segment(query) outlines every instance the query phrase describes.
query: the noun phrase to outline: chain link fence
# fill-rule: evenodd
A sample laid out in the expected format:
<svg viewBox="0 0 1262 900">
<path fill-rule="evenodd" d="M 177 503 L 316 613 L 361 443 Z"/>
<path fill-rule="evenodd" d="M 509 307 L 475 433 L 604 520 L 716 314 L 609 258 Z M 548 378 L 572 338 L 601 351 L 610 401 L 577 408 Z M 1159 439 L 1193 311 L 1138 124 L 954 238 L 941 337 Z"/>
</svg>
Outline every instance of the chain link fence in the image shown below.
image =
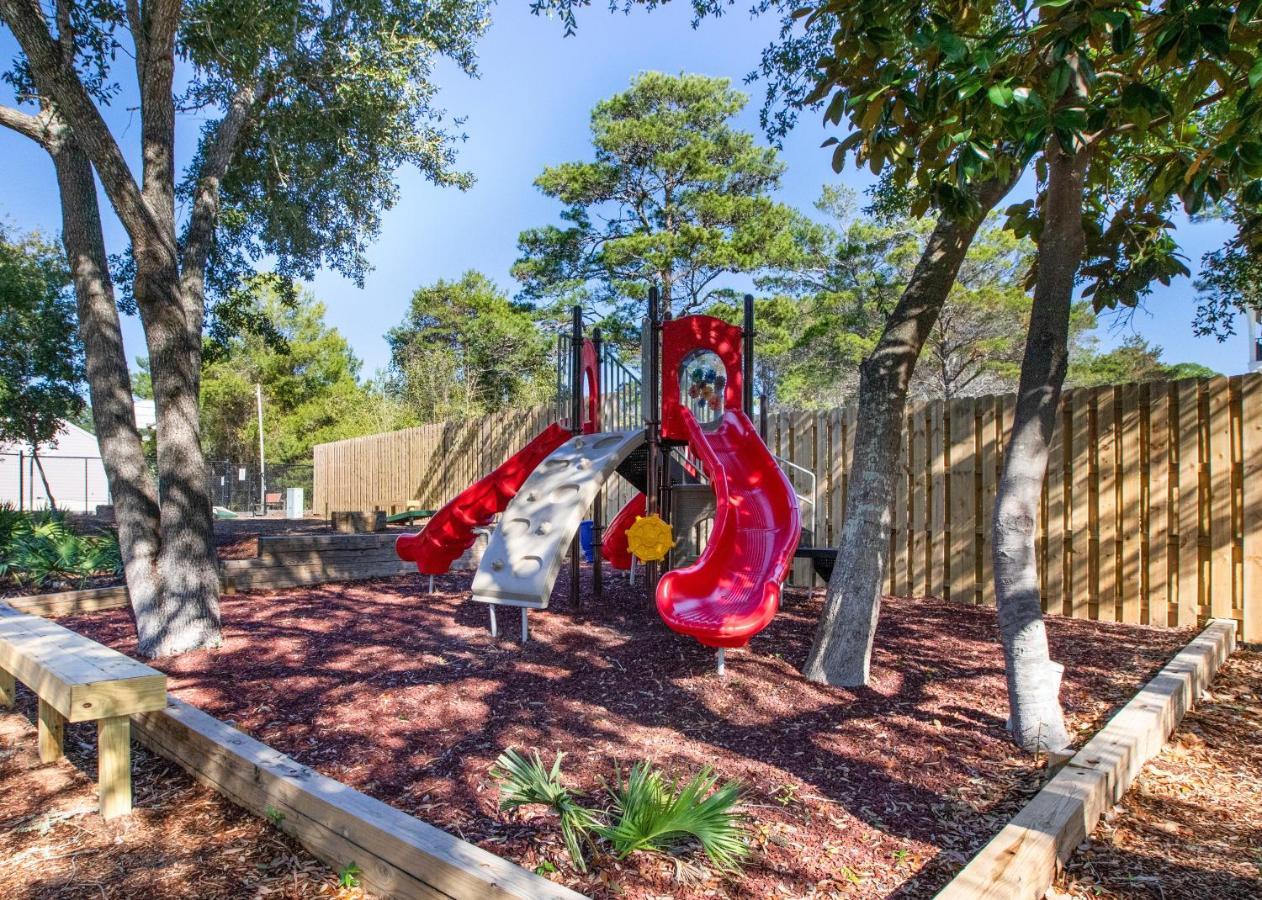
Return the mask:
<svg viewBox="0 0 1262 900">
<path fill-rule="evenodd" d="M 33 455 L 28 452 L 0 452 L 0 502 L 19 509 L 45 509 L 53 506 L 66 511 L 92 513 L 100 506 L 110 506 L 111 497 L 102 459 L 98 456 Z M 257 462 L 243 463 L 221 460 L 208 462 L 208 491 L 213 505 L 243 515 L 265 515 L 285 512 L 287 488 L 303 489 L 302 510 L 309 509 L 312 502 L 314 470 L 312 464 L 279 464 L 267 466 L 261 479 Z"/>
</svg>

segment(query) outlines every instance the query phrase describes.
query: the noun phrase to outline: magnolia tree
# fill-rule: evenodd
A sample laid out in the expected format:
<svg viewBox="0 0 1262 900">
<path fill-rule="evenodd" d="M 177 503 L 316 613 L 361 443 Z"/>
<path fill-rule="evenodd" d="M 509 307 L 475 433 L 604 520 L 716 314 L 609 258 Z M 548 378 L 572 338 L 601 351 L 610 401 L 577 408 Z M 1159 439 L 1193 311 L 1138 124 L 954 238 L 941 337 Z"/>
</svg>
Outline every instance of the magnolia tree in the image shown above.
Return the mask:
<svg viewBox="0 0 1262 900">
<path fill-rule="evenodd" d="M 1138 304 L 1153 283 L 1185 273 L 1172 239 L 1169 212 L 1177 200 L 1194 213 L 1205 203 L 1235 197 L 1254 208 L 1262 198 L 1259 123 L 1258 1 L 1235 4 L 1175 0 L 1153 5 L 1112 0 L 1047 0 L 1043 2 L 839 0 L 796 7 L 767 0 L 764 10 L 788 10 L 780 41 L 763 56 L 772 91 L 790 99 L 788 118 L 771 118 L 772 128 L 788 126 L 797 107 L 821 106 L 827 122 L 851 126 L 833 150 L 836 169 L 851 155 L 908 192 L 914 212 L 937 208 L 937 228 L 878 345 L 861 366 L 859 427 L 839 551 L 823 615 L 805 671 L 810 678 L 848 685 L 867 683 L 887 547 L 901 417 L 911 372 L 984 212 L 1000 201 L 1026 167 L 1035 162 L 1037 198 L 1009 209 L 1008 227 L 1035 240 L 1039 250 L 1031 278 L 1034 300 L 1022 363 L 1018 401 L 995 513 L 995 573 L 1014 740 L 1027 749 L 1063 746 L 1068 740 L 1058 699 L 1062 668 L 1048 657 L 1033 544 L 1039 499 L 1068 353 L 1071 300 L 1081 281 L 1097 308 Z M 726 5 L 697 0 L 699 13 Z M 1256 244 L 1256 216 L 1243 239 Z"/>
<path fill-rule="evenodd" d="M 257 260 L 268 257 L 281 281 L 328 266 L 358 279 L 365 270 L 364 250 L 379 228 L 381 213 L 396 200 L 395 169 L 410 163 L 436 183 L 462 185 L 469 179 L 453 169 L 453 140 L 434 101 L 433 66 L 442 55 L 471 72 L 474 41 L 486 25 L 483 1 L 290 3 L 157 0 L 52 1 L 0 0 L 0 19 L 21 50 L 6 76 L 18 105 L 0 108 L 0 124 L 46 148 L 53 161 L 60 191 L 64 240 L 76 291 L 94 419 L 118 520 L 120 543 L 141 653 L 155 657 L 219 642 L 219 579 L 199 427 L 199 395 L 203 334 L 209 312 L 232 322 L 239 278 Z M 94 174 L 130 240 L 126 289 L 144 328 L 158 418 L 156 484 L 147 471 L 133 415 L 116 298 L 106 259 Z M 126 79 L 138 100 L 139 125 L 112 131 L 103 111 Z M 176 131 L 198 128 L 197 152 L 182 171 L 176 160 Z"/>
</svg>

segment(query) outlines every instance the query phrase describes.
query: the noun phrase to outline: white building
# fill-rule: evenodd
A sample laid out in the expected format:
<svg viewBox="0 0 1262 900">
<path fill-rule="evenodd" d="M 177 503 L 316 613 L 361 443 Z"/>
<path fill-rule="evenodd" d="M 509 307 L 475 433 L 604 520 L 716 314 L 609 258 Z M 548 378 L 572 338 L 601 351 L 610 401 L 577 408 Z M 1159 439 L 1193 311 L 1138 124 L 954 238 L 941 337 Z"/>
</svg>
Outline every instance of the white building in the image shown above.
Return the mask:
<svg viewBox="0 0 1262 900">
<path fill-rule="evenodd" d="M 1246 372 L 1257 372 L 1262 371 L 1262 310 L 1254 309 L 1245 314 L 1248 328 L 1248 349 L 1249 357 Z"/>
<path fill-rule="evenodd" d="M 57 508 L 80 512 L 93 512 L 98 505 L 108 505 L 111 499 L 96 436 L 76 425 L 64 422 L 55 440 L 38 448 L 38 457 Z M 49 507 L 48 495 L 36 461 L 28 445 L 0 444 L 0 502 L 24 509 L 40 509 Z"/>
</svg>

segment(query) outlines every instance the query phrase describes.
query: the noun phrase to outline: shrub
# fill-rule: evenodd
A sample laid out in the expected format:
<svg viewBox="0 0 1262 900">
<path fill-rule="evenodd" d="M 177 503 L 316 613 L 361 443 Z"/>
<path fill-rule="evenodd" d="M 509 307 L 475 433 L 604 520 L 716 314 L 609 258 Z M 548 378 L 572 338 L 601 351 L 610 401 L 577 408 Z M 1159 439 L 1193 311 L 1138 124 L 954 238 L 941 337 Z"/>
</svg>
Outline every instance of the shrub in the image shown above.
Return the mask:
<svg viewBox="0 0 1262 900">
<path fill-rule="evenodd" d="M 737 870 L 748 851 L 744 833 L 744 818 L 733 810 L 740 798 L 740 786 L 734 781 L 716 787 L 718 778 L 707 766 L 680 788 L 676 780 L 667 781 L 662 772 L 641 761 L 632 767 L 625 781 L 619 780 L 610 790 L 615 812 L 613 825 L 596 827 L 596 832 L 611 843 L 621 859 L 637 850 L 668 851 L 690 838 L 696 839 L 713 864 L 724 870 Z"/>
<path fill-rule="evenodd" d="M 537 751 L 528 759 L 509 749 L 500 756 L 490 773 L 500 784 L 502 811 L 533 804 L 548 806 L 558 814 L 565 846 L 577 870 L 586 871 L 582 845 L 593 843 L 593 836 L 606 840 L 619 859 L 637 851 L 672 852 L 694 839 L 714 864 L 725 871 L 737 871 L 748 853 L 744 816 L 736 811 L 741 792 L 738 782 L 727 782 L 719 786 L 717 777 L 708 766 L 681 787 L 644 761 L 633 765 L 624 782 L 619 771 L 614 785 L 607 787 L 612 806 L 602 811 L 583 808 L 560 780 L 563 753 L 559 753 L 550 769 L 545 767 Z"/>
<path fill-rule="evenodd" d="M 498 758 L 491 772 L 492 777 L 501 782 L 500 810 L 513 810 L 525 805 L 539 804 L 551 808 L 559 817 L 563 839 L 572 862 L 579 872 L 587 871 L 582 847 L 596 822 L 593 813 L 579 805 L 568 790 L 560 782 L 560 768 L 564 753 L 558 753 L 550 770 L 545 768 L 537 750 L 528 760 L 509 748 Z"/>
<path fill-rule="evenodd" d="M 51 581 L 78 581 L 82 584 L 92 575 L 122 573 L 122 563 L 117 537 L 111 533 L 96 535 L 81 535 L 74 532 L 60 513 L 40 511 L 30 512 L 15 510 L 10 506 L 0 506 L 0 578 L 8 578 L 21 585 L 42 586 Z"/>
</svg>

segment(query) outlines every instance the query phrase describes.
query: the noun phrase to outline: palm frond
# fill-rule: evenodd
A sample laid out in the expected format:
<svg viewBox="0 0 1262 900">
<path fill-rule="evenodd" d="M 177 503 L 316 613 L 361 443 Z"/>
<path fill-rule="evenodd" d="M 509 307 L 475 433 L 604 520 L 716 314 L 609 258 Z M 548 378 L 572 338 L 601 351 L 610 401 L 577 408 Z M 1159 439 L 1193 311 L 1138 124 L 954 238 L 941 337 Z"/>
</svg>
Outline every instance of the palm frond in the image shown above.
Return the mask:
<svg viewBox="0 0 1262 900">
<path fill-rule="evenodd" d="M 614 825 L 595 825 L 593 830 L 612 844 L 621 859 L 637 850 L 667 851 L 688 838 L 695 839 L 713 863 L 721 869 L 737 870 L 748 852 L 743 816 L 733 809 L 740 800 L 741 788 L 737 782 L 727 782 L 717 787 L 718 777 L 707 766 L 680 788 L 677 781 L 668 782 L 662 772 L 641 761 L 633 766 L 624 781 L 618 776 L 617 784 L 609 790 L 616 810 Z"/>
<path fill-rule="evenodd" d="M 537 750 L 527 759 L 510 748 L 500 755 L 491 771 L 491 776 L 500 783 L 500 810 L 514 810 L 526 805 L 538 804 L 551 808 L 559 817 L 563 839 L 572 862 L 578 871 L 586 872 L 583 843 L 590 841 L 590 833 L 597 824 L 594 813 L 580 805 L 560 780 L 560 768 L 564 753 L 558 752 L 551 769 L 546 768 Z"/>
</svg>

